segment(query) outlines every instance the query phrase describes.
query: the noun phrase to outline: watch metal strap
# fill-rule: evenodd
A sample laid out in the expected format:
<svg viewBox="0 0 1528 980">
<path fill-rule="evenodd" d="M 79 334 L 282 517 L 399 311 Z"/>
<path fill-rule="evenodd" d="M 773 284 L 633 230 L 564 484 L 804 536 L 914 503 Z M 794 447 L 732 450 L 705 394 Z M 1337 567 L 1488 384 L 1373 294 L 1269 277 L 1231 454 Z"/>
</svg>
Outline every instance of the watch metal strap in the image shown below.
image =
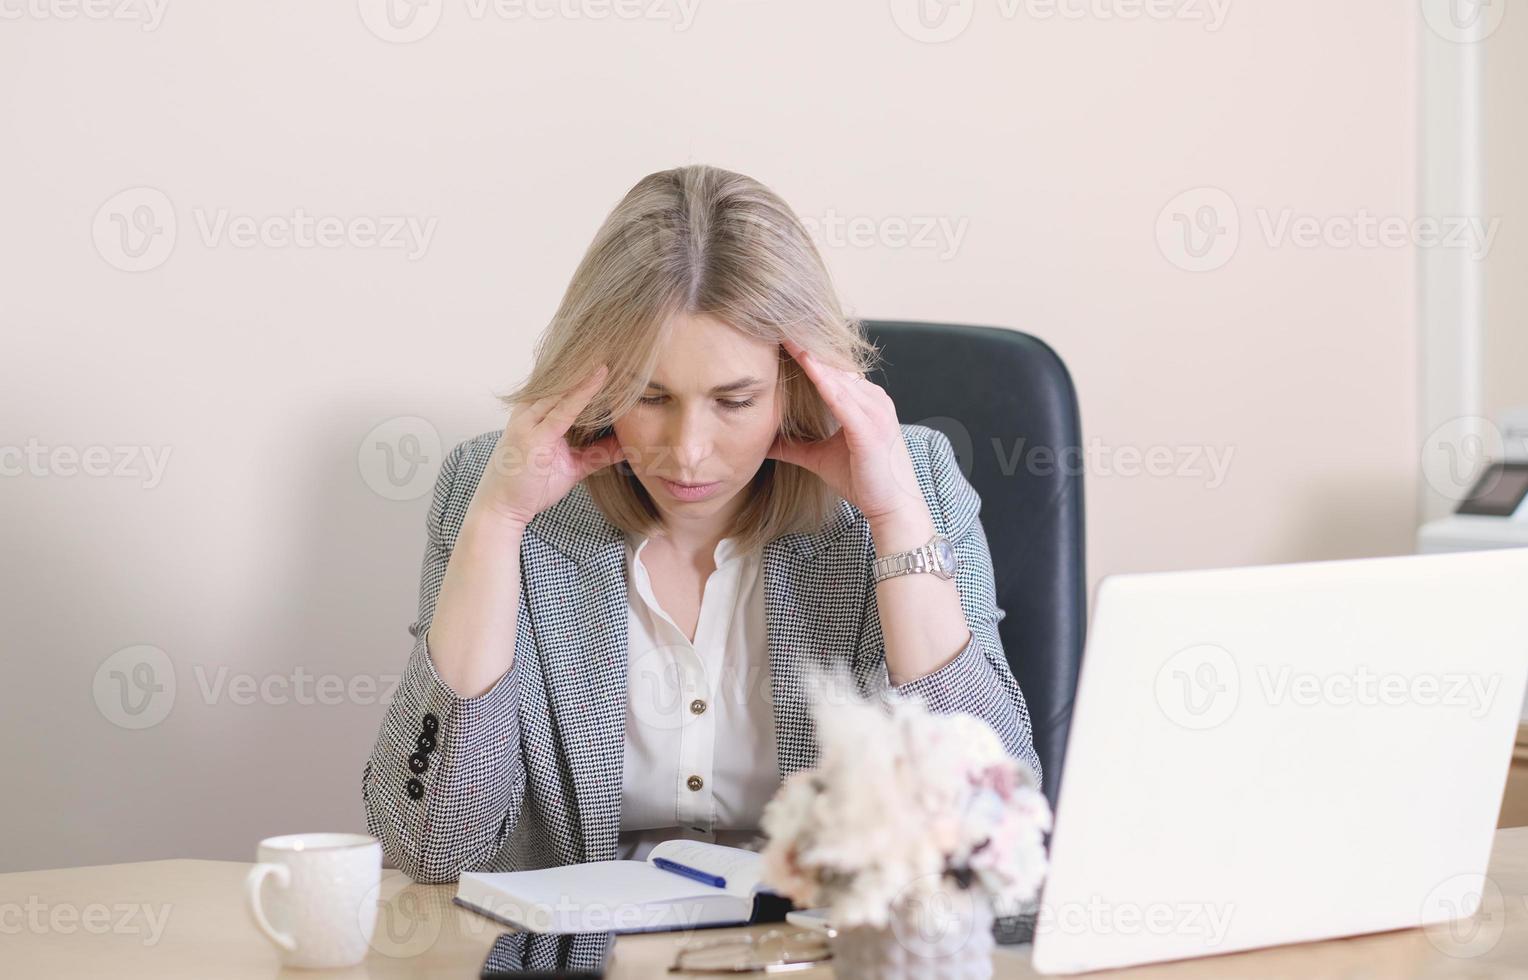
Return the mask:
<svg viewBox="0 0 1528 980">
<path fill-rule="evenodd" d="M 901 575 L 923 572 L 933 568 L 932 546 L 926 544 L 918 548 L 878 558 L 873 564 L 873 577 L 876 582 Z"/>
</svg>

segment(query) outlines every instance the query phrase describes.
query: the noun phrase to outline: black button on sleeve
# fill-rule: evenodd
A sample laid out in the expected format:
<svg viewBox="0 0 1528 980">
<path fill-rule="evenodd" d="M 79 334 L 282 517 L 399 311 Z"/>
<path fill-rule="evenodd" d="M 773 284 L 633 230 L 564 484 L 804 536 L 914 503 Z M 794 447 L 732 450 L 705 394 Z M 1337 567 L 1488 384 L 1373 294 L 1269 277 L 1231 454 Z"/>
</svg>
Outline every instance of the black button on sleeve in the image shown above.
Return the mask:
<svg viewBox="0 0 1528 980">
<path fill-rule="evenodd" d="M 427 732 L 422 732 L 416 739 L 416 745 L 419 751 L 426 754 L 432 751 L 436 746 L 436 742 L 433 735 Z"/>
<path fill-rule="evenodd" d="M 423 718 L 423 731 L 433 736 L 438 732 L 439 726 L 439 719 L 434 713 L 426 713 Z"/>
<path fill-rule="evenodd" d="M 413 773 L 418 774 L 425 772 L 428 767 L 428 760 L 425 754 L 421 752 L 417 752 L 408 756 L 408 764 L 410 769 Z"/>
<path fill-rule="evenodd" d="M 416 778 L 411 778 L 406 785 L 408 795 L 411 799 L 416 800 L 420 799 L 424 794 L 424 788 L 422 783 Z"/>
</svg>

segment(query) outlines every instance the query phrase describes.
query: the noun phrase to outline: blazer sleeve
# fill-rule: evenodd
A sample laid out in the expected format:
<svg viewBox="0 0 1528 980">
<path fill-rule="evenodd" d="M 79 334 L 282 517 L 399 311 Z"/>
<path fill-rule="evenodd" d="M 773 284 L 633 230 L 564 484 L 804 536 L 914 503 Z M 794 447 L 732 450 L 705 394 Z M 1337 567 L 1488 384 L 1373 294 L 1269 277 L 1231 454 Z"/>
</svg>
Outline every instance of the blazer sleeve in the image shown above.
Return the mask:
<svg viewBox="0 0 1528 980">
<path fill-rule="evenodd" d="M 448 512 L 460 515 L 462 508 L 452 495 L 462 491 L 469 500 L 474 487 L 457 488 L 465 443 L 454 448 L 442 464 L 427 517 L 426 541 L 420 579 L 417 620 L 407 628 L 414 639 L 413 648 L 363 773 L 362 792 L 367 826 L 399 868 L 417 882 L 448 882 L 490 860 L 517 824 L 527 788 L 519 716 L 521 663 L 535 663 L 525 586 L 522 578 L 515 663 L 489 691 L 472 698 L 460 698 L 437 674 L 426 640 L 460 520 L 447 521 Z"/>
<path fill-rule="evenodd" d="M 960 467 L 947 435 L 929 427 L 927 448 L 930 460 L 930 475 L 940 513 L 934 515 L 937 524 L 950 539 L 960 563 L 955 582 L 972 637 L 955 659 L 931 673 L 901 685 L 890 685 L 884 661 L 884 639 L 882 643 L 882 686 L 903 696 L 920 696 L 934 713 L 966 712 L 982 718 L 995 730 L 1009 754 L 1033 769 L 1037 787 L 1044 773 L 1033 745 L 1032 727 L 1025 698 L 1006 660 L 997 626 L 1007 613 L 997 606 L 993 566 L 987 538 L 979 515 L 981 500 Z"/>
</svg>

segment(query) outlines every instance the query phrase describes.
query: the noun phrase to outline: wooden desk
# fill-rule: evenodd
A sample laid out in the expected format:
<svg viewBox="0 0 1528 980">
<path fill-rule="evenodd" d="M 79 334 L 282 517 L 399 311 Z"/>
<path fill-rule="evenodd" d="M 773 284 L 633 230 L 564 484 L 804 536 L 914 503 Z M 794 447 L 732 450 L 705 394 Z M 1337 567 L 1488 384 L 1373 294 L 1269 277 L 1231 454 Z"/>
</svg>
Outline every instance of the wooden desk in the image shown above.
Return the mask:
<svg viewBox="0 0 1528 980">
<path fill-rule="evenodd" d="M 1522 724 L 1519 729 L 1509 770 L 1498 827 L 1515 827 L 1528 825 L 1528 724 Z"/>
<path fill-rule="evenodd" d="M 380 919 L 373 951 L 362 965 L 341 972 L 281 971 L 273 948 L 254 930 L 243 907 L 242 884 L 249 865 L 236 862 L 169 860 L 0 875 L 0 977 L 206 978 L 211 977 L 475 977 L 501 928 L 450 903 L 454 885 L 417 886 L 395 871 L 384 872 L 383 913 L 393 917 L 394 933 Z M 1459 936 L 1488 950 L 1457 945 L 1445 928 L 1405 930 L 1349 939 L 1285 947 L 1104 974 L 1110 978 L 1345 977 L 1441 977 L 1528 976 L 1528 827 L 1498 831 L 1490 875 L 1502 895 L 1483 908 L 1484 916 L 1460 927 Z M 677 944 L 741 930 L 707 930 L 691 933 L 621 936 L 613 949 L 609 978 L 662 978 Z M 1032 978 L 1027 946 L 998 948 L 995 973 L 1000 978 Z M 832 977 L 825 966 L 793 975 L 805 978 Z M 1469 925 L 1482 931 L 1466 936 Z"/>
</svg>

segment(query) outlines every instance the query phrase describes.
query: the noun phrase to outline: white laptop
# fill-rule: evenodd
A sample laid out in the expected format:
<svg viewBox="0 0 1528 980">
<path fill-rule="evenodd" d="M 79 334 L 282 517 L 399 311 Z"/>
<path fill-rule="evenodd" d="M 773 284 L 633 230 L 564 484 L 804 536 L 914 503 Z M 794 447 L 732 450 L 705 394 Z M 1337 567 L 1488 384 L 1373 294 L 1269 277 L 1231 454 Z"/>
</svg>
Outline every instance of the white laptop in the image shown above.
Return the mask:
<svg viewBox="0 0 1528 980">
<path fill-rule="evenodd" d="M 1528 676 L 1528 548 L 1108 577 L 1099 587 L 1082 669 L 1051 848 L 1051 868 L 1036 922 L 1032 964 L 1043 973 L 1072 973 L 1423 925 L 1468 916 L 1479 901 Z"/>
</svg>

